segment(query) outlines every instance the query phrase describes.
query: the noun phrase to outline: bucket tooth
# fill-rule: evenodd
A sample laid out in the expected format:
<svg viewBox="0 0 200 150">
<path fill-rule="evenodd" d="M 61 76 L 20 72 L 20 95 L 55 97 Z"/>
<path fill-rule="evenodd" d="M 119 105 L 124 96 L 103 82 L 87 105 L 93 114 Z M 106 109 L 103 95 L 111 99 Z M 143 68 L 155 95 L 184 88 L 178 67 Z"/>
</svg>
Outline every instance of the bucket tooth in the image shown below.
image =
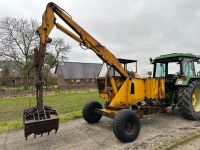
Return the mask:
<svg viewBox="0 0 200 150">
<path fill-rule="evenodd" d="M 38 109 L 39 108 L 35 107 L 28 109 L 24 110 L 24 117 L 23 115 L 24 123 L 24 134 L 26 139 L 30 134 L 34 134 L 34 138 L 36 138 L 36 135 L 41 135 L 41 138 L 44 133 L 48 133 L 48 135 L 53 130 L 55 130 L 57 132 L 59 125 L 59 119 L 56 110 L 52 109 L 51 107 L 45 106 L 44 105 L 43 111 L 38 111 Z"/>
</svg>

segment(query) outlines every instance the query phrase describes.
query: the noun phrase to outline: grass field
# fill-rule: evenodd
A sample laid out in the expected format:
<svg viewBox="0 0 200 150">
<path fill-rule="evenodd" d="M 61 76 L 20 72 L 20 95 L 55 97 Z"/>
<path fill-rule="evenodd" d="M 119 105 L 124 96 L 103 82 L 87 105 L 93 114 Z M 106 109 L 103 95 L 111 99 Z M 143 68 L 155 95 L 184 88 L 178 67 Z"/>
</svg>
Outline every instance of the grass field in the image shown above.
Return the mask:
<svg viewBox="0 0 200 150">
<path fill-rule="evenodd" d="M 91 100 L 98 100 L 102 103 L 104 102 L 98 98 L 98 92 L 96 91 L 74 91 L 72 92 L 62 92 L 58 95 L 50 96 L 46 96 L 44 97 L 44 101 L 45 105 L 50 106 L 57 110 L 58 113 L 60 118 L 61 122 L 68 120 L 70 120 L 76 118 L 80 118 L 82 115 L 82 108 L 85 103 Z M 8 131 L 9 130 L 21 128 L 23 127 L 22 120 L 23 110 L 27 108 L 35 106 L 35 97 L 21 97 L 23 98 L 2 99 L 0 99 L 0 132 Z"/>
</svg>

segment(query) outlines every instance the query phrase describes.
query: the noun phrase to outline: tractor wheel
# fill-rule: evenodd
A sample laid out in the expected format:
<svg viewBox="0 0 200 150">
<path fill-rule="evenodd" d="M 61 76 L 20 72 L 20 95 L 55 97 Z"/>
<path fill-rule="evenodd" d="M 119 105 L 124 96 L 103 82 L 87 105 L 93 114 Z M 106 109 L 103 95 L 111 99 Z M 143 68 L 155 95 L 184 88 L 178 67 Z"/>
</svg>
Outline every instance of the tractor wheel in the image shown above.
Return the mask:
<svg viewBox="0 0 200 150">
<path fill-rule="evenodd" d="M 179 88 L 176 94 L 177 100 L 177 105 L 180 110 L 181 110 L 182 103 L 182 99 L 184 90 L 184 88 L 180 87 L 182 88 Z"/>
<path fill-rule="evenodd" d="M 182 92 L 182 96 L 177 97 L 180 105 L 179 107 L 184 117 L 189 118 L 187 119 L 198 120 L 200 119 L 200 82 L 198 81 L 192 81 Z"/>
<path fill-rule="evenodd" d="M 83 108 L 83 116 L 84 120 L 88 122 L 89 123 L 95 123 L 99 121 L 101 119 L 102 115 L 100 114 L 95 113 L 95 108 L 97 108 L 102 109 L 102 105 L 98 102 L 96 101 L 92 101 L 87 103 L 86 103 Z"/>
<path fill-rule="evenodd" d="M 141 126 L 140 124 L 140 120 L 138 116 L 137 116 L 135 112 L 129 109 L 123 109 L 118 112 L 114 118 L 113 129 L 113 131 L 116 137 L 122 142 L 129 142 L 133 141 L 138 137 L 140 130 Z"/>
</svg>

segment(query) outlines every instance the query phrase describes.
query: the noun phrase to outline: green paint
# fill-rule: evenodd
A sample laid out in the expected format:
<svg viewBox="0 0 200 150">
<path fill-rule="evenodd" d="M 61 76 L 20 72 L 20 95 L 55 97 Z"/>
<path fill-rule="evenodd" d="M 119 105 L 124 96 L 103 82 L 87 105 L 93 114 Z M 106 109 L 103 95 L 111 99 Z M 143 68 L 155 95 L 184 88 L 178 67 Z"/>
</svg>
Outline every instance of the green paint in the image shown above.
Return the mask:
<svg viewBox="0 0 200 150">
<path fill-rule="evenodd" d="M 176 58 L 177 56 L 177 58 L 180 57 L 194 58 L 199 58 L 199 57 L 191 53 L 172 53 L 170 54 L 162 55 L 158 57 L 155 58 L 154 61 L 164 59 Z"/>
</svg>

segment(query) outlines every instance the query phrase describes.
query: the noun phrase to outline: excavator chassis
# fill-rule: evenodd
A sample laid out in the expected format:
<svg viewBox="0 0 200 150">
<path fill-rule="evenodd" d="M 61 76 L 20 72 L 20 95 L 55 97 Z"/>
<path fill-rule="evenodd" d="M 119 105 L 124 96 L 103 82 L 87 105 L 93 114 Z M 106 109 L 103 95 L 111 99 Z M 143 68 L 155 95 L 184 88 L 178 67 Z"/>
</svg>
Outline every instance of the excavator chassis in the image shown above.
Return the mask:
<svg viewBox="0 0 200 150">
<path fill-rule="evenodd" d="M 57 132 L 59 125 L 59 120 L 58 115 L 56 111 L 50 107 L 46 106 L 45 105 L 42 111 L 39 111 L 37 106 L 35 107 L 24 110 L 23 118 L 24 126 L 24 134 L 27 141 L 27 137 L 31 134 L 34 134 L 34 137 L 36 137 L 36 135 L 41 135 L 41 137 L 44 133 L 48 133 L 48 135 L 53 130 L 55 130 L 55 134 Z"/>
</svg>

